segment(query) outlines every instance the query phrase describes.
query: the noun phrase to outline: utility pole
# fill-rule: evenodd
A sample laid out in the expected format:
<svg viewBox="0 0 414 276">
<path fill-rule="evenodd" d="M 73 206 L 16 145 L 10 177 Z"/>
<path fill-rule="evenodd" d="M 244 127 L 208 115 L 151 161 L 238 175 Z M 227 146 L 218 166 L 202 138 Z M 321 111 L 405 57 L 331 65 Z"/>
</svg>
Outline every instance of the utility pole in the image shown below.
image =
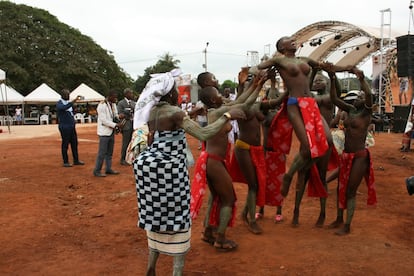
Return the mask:
<svg viewBox="0 0 414 276">
<path fill-rule="evenodd" d="M 203 52 L 204 52 L 204 62 L 203 67 L 205 68 L 205 72 L 207 72 L 207 48 L 209 44 L 209 42 L 206 42 L 206 46 Z"/>
</svg>

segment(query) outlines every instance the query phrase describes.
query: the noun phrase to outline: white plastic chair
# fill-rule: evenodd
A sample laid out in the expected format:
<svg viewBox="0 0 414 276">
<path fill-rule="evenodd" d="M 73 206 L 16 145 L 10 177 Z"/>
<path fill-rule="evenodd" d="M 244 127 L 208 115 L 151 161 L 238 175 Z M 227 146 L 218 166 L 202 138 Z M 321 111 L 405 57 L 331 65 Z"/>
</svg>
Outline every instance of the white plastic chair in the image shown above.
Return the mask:
<svg viewBox="0 0 414 276">
<path fill-rule="evenodd" d="M 40 124 L 42 125 L 43 123 L 48 124 L 49 124 L 49 116 L 46 114 L 44 114 L 40 116 Z"/>
<path fill-rule="evenodd" d="M 79 113 L 76 113 L 74 116 L 75 121 L 77 122 L 79 121 L 81 123 L 85 123 L 85 122 L 83 114 Z"/>
</svg>

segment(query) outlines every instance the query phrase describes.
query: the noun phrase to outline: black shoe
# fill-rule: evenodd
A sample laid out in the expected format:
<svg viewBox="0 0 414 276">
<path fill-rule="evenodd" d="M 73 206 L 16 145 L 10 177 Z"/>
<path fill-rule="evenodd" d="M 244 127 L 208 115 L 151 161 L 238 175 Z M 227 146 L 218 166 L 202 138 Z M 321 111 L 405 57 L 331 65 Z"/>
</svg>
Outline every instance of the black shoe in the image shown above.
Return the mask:
<svg viewBox="0 0 414 276">
<path fill-rule="evenodd" d="M 117 175 L 120 173 L 118 171 L 111 170 L 104 172 L 109 175 Z"/>
<path fill-rule="evenodd" d="M 82 161 L 78 161 L 80 160 L 76 161 L 75 160 L 74 165 L 84 165 L 86 164 Z"/>
<path fill-rule="evenodd" d="M 130 164 L 125 161 L 121 161 L 120 164 L 121 165 L 126 166 L 130 166 Z"/>
<path fill-rule="evenodd" d="M 63 166 L 64 167 L 72 167 L 72 164 L 68 163 L 64 163 Z"/>
<path fill-rule="evenodd" d="M 106 174 L 103 174 L 99 172 L 93 172 L 93 175 L 96 177 L 106 177 Z"/>
<path fill-rule="evenodd" d="M 410 196 L 414 194 L 414 177 L 412 176 L 406 179 L 406 184 L 408 193 Z"/>
</svg>

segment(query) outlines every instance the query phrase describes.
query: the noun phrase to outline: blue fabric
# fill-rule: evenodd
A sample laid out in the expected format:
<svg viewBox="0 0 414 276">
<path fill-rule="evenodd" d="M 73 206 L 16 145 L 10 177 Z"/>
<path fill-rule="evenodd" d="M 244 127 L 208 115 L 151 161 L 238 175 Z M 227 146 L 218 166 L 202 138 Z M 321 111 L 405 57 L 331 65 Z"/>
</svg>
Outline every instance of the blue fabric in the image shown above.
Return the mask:
<svg viewBox="0 0 414 276">
<path fill-rule="evenodd" d="M 287 101 L 287 105 L 297 105 L 298 103 L 298 102 L 297 98 L 293 97 L 289 97 Z"/>
</svg>

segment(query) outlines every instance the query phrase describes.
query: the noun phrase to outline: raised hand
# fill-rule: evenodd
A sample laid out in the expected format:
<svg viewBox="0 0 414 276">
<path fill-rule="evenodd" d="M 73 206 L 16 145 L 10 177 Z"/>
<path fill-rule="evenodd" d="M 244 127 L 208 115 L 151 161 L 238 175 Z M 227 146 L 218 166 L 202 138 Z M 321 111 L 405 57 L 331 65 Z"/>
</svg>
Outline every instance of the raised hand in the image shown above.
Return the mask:
<svg viewBox="0 0 414 276">
<path fill-rule="evenodd" d="M 249 73 L 249 67 L 242 67 L 242 68 L 238 75 L 239 84 L 243 84 L 247 81 Z"/>
<path fill-rule="evenodd" d="M 253 81 L 254 85 L 258 85 L 262 86 L 266 81 L 268 79 L 268 75 L 267 71 L 261 70 L 263 71 L 259 71 L 257 75 L 255 76 Z"/>
<path fill-rule="evenodd" d="M 357 68 L 358 67 L 354 67 L 349 71 L 352 73 L 356 75 L 358 79 L 364 79 L 364 75 L 363 71 Z"/>
</svg>

